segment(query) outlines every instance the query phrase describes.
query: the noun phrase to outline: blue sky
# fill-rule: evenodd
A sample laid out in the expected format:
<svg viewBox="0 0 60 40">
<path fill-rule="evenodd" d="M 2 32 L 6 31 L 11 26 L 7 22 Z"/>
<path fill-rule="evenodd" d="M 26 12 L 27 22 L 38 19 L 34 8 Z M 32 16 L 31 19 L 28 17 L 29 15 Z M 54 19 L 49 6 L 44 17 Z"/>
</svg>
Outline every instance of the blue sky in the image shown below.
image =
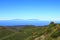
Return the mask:
<svg viewBox="0 0 60 40">
<path fill-rule="evenodd" d="M 0 20 L 5 20 L 18 19 L 32 19 L 45 20 L 54 20 L 52 21 L 56 20 L 60 20 L 60 0 L 0 0 Z"/>
</svg>

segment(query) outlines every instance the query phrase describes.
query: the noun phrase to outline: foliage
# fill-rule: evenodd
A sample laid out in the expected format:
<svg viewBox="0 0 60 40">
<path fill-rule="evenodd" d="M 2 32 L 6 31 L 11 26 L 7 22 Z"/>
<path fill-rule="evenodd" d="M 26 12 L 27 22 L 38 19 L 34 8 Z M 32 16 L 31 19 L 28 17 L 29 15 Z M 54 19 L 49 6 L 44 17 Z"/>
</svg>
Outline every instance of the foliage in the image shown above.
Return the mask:
<svg viewBox="0 0 60 40">
<path fill-rule="evenodd" d="M 44 27 L 37 27 L 37 26 L 33 26 L 33 25 L 26 25 L 22 27 L 19 27 L 17 28 L 17 27 L 12 27 L 10 28 L 10 27 L 7 28 L 7 27 L 0 27 L 0 39 L 2 39 L 2 40 L 34 40 L 34 39 L 43 35 L 47 38 L 45 40 L 57 40 L 57 38 L 60 38 L 59 36 L 60 36 L 60 29 L 59 28 L 60 28 L 60 25 L 58 26 L 54 22 L 52 22 L 47 27 L 45 26 Z M 4 37 L 7 37 L 7 38 L 4 38 Z M 59 29 L 57 30 L 57 29 Z M 9 35 L 11 35 L 9 36 Z M 12 34 L 13 34 L 13 35 Z M 7 36 L 8 36 L 8 37 Z"/>
<path fill-rule="evenodd" d="M 54 38 L 55 38 L 59 36 L 60 36 L 60 30 L 59 30 L 55 32 L 50 36 Z"/>
</svg>

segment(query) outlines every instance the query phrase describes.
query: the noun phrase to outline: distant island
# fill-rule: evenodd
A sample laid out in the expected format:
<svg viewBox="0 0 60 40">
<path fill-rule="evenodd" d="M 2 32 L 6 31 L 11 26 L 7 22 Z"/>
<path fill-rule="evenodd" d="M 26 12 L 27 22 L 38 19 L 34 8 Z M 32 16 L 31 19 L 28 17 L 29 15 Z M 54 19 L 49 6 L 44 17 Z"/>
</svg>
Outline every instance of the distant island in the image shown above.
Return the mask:
<svg viewBox="0 0 60 40">
<path fill-rule="evenodd" d="M 30 19 L 26 20 L 20 19 L 16 19 L 12 20 L 0 20 L 0 25 L 3 26 L 9 26 L 22 25 L 32 25 L 39 26 L 50 25 L 48 24 L 52 21 L 44 21 L 36 19 Z M 60 21 L 53 21 L 56 23 L 60 23 Z"/>
<path fill-rule="evenodd" d="M 40 26 L 47 25 L 51 22 L 49 21 L 44 21 L 36 19 L 30 19 L 26 20 L 20 19 L 15 19 L 11 20 L 0 20 L 0 25 L 3 26 L 9 26 L 22 25 L 31 25 Z"/>
</svg>

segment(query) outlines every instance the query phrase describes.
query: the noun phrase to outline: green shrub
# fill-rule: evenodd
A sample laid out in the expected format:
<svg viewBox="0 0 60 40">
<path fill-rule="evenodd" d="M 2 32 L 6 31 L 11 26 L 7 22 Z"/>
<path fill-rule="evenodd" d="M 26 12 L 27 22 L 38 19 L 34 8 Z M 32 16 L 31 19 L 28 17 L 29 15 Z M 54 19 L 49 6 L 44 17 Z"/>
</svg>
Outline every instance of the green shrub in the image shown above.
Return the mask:
<svg viewBox="0 0 60 40">
<path fill-rule="evenodd" d="M 55 32 L 50 36 L 54 38 L 55 38 L 59 36 L 60 36 L 60 30 Z"/>
</svg>

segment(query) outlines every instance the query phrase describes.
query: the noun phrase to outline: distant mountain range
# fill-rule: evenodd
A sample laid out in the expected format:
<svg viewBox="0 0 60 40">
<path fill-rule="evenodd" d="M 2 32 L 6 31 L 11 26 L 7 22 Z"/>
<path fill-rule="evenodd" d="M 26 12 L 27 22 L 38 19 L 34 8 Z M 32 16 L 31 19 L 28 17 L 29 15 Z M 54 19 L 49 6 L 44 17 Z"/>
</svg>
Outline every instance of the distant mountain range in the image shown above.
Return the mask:
<svg viewBox="0 0 60 40">
<path fill-rule="evenodd" d="M 31 25 L 40 26 L 47 25 L 51 22 L 47 21 L 43 21 L 35 19 L 24 20 L 22 19 L 15 19 L 13 20 L 0 20 L 0 25 L 3 26 L 10 26 L 21 25 Z"/>
</svg>

